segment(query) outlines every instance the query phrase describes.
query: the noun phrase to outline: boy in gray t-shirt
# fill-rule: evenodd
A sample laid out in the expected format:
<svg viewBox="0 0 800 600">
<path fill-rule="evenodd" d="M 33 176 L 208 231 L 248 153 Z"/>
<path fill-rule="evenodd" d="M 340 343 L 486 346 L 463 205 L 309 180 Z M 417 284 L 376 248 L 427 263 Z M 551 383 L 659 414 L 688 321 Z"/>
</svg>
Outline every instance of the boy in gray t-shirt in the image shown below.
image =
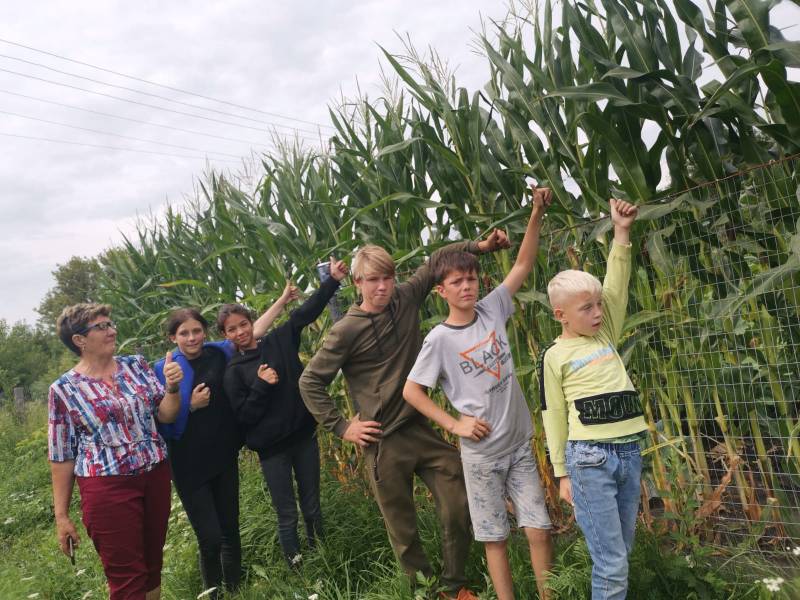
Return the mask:
<svg viewBox="0 0 800 600">
<path fill-rule="evenodd" d="M 540 598 L 549 598 L 544 584 L 552 562 L 551 525 L 530 444 L 532 432 L 530 411 L 514 372 L 514 365 L 505 324 L 514 311 L 513 297 L 530 274 L 538 249 L 539 233 L 544 212 L 551 199 L 549 188 L 534 188 L 531 216 L 515 263 L 501 285 L 479 302 L 478 262 L 473 255 L 461 252 L 442 256 L 433 266 L 436 290 L 449 304 L 449 317 L 428 334 L 404 388 L 404 398 L 420 412 L 461 438 L 461 454 L 470 513 L 475 539 L 484 543 L 489 572 L 499 600 L 514 600 L 513 589 L 506 547 L 509 528 L 505 499 L 509 498 L 513 504 L 518 525 L 524 528 L 528 540 Z M 439 381 L 450 403 L 460 414 L 457 420 L 431 400 L 426 389 L 434 387 Z"/>
</svg>

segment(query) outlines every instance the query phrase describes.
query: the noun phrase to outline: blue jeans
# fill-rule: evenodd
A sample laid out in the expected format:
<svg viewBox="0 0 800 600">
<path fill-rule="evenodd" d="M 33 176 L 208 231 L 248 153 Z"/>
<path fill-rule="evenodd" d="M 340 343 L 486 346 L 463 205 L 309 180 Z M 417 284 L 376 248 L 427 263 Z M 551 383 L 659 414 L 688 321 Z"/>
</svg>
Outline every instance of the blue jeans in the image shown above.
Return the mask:
<svg viewBox="0 0 800 600">
<path fill-rule="evenodd" d="M 566 450 L 566 467 L 571 483 L 575 518 L 585 537 L 593 561 L 592 574 L 592 600 L 617 600 L 626 598 L 628 584 L 628 559 L 632 549 L 639 504 L 642 461 L 638 442 L 618 444 L 575 441 L 569 441 Z"/>
</svg>

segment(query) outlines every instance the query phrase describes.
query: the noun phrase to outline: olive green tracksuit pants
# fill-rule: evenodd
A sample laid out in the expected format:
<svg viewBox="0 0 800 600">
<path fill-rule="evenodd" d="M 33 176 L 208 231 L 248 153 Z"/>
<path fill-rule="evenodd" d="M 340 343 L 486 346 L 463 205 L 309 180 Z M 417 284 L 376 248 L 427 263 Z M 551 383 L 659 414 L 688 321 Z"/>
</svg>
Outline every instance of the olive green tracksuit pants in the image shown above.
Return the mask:
<svg viewBox="0 0 800 600">
<path fill-rule="evenodd" d="M 384 519 L 390 542 L 402 568 L 414 582 L 416 572 L 421 572 L 427 577 L 432 576 L 432 569 L 422 547 L 418 532 L 413 492 L 414 474 L 418 475 L 432 493 L 442 531 L 442 557 L 443 567 L 440 582 L 448 590 L 456 591 L 467 584 L 464 571 L 471 541 L 470 520 L 460 457 L 457 449 L 447 442 L 426 422 L 413 420 L 366 449 L 365 457 L 372 489 Z"/>
</svg>

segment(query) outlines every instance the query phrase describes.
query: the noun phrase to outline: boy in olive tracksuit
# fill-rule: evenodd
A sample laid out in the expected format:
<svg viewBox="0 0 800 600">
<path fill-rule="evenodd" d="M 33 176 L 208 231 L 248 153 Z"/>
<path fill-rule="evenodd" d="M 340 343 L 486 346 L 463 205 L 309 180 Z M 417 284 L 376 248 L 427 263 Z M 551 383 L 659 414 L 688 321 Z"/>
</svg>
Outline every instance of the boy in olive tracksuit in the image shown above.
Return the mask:
<svg viewBox="0 0 800 600">
<path fill-rule="evenodd" d="M 603 283 L 584 271 L 569 270 L 560 272 L 548 283 L 548 294 L 555 318 L 562 324 L 562 333 L 540 356 L 539 368 L 542 414 L 554 475 L 560 478 L 560 497 L 574 506 L 575 518 L 585 536 L 592 560 L 592 600 L 621 600 L 626 597 L 628 582 L 628 557 L 632 548 L 639 502 L 641 467 L 640 443 L 646 429 L 641 403 L 616 347 L 622 332 L 626 311 L 631 264 L 630 228 L 638 212 L 636 206 L 613 198 L 610 202 L 611 219 L 614 225 L 614 240 L 607 262 L 607 272 Z"/>
<path fill-rule="evenodd" d="M 447 598 L 475 598 L 465 587 L 464 567 L 470 544 L 470 524 L 459 453 L 429 425 L 428 420 L 403 400 L 403 387 L 421 346 L 419 310 L 434 283 L 431 265 L 441 252 L 464 251 L 475 253 L 493 251 L 509 245 L 505 234 L 496 230 L 482 242 L 463 242 L 452 244 L 438 251 L 406 281 L 395 286 L 395 265 L 390 255 L 379 246 L 365 246 L 354 256 L 352 274 L 362 299 L 361 303 L 352 306 L 344 317 L 331 328 L 322 347 L 311 360 L 300 379 L 300 391 L 309 410 L 319 423 L 339 436 L 363 447 L 371 485 L 385 521 L 391 545 L 404 571 L 413 578 L 418 571 L 430 577 L 432 569 L 423 551 L 418 533 L 413 495 L 413 479 L 416 472 L 434 495 L 443 532 L 443 571 L 440 578 Z M 358 414 L 349 421 L 344 419 L 326 389 L 341 368 Z"/>
</svg>

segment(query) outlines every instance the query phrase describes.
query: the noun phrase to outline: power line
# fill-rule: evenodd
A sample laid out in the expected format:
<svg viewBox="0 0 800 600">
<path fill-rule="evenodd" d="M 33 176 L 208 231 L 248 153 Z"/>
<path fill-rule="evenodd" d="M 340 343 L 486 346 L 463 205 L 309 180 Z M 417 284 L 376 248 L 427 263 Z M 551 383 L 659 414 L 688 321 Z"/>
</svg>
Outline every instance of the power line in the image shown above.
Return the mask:
<svg viewBox="0 0 800 600">
<path fill-rule="evenodd" d="M 47 142 L 70 145 L 131 152 L 172 157 L 194 159 L 207 159 L 207 157 L 186 155 L 162 152 L 158 151 L 119 147 L 66 140 L 62 140 L 18 134 L 4 132 L 0 132 L 0 136 Z M 241 160 L 236 161 L 228 159 L 214 159 L 218 162 L 236 163 L 241 164 Z"/>
<path fill-rule="evenodd" d="M 211 117 L 186 112 L 141 102 L 97 91 L 84 88 L 61 82 L 50 80 L 36 76 L 7 69 L 0 68 L 0 72 L 5 72 L 11 74 L 60 86 L 125 102 L 145 107 L 190 117 L 247 129 L 258 131 L 263 133 L 266 130 L 256 127 L 222 120 Z M 308 140 L 304 136 L 296 136 Z"/>
<path fill-rule="evenodd" d="M 241 155 L 217 151 L 198 150 L 200 149 L 185 146 L 172 144 L 155 140 L 130 136 L 69 124 L 8 111 L 0 110 L 0 114 L 4 114 L 16 117 L 40 122 L 104 135 L 135 141 L 148 143 L 190 151 L 201 152 L 205 154 L 216 154 L 240 159 Z"/>
<path fill-rule="evenodd" d="M 0 89 L 0 93 L 12 95 L 73 110 L 85 112 L 102 116 L 171 130 L 176 131 L 234 142 L 247 144 L 251 146 L 265 146 L 264 144 L 254 141 L 228 137 L 210 133 L 176 127 L 164 124 L 136 119 L 72 105 L 42 98 L 14 92 L 8 90 Z"/>
<path fill-rule="evenodd" d="M 4 54 L 0 54 L 0 58 L 4 58 L 20 62 L 45 69 L 60 74 L 102 85 L 135 93 L 195 109 L 208 111 L 213 113 L 240 119 L 269 126 L 280 127 L 299 132 L 308 133 L 316 135 L 320 132 L 294 127 L 279 123 L 264 121 L 223 111 L 173 99 L 168 97 L 143 91 L 133 88 L 110 83 L 80 75 L 57 69 L 44 64 Z"/>
<path fill-rule="evenodd" d="M 155 82 L 109 69 L 85 62 L 73 59 L 57 54 L 8 40 L 0 38 L 0 42 L 18 47 L 80 65 L 150 85 L 215 102 L 226 105 L 274 117 L 330 129 L 335 129 L 333 126 L 311 121 L 288 116 L 242 105 L 171 86 Z"/>
</svg>

